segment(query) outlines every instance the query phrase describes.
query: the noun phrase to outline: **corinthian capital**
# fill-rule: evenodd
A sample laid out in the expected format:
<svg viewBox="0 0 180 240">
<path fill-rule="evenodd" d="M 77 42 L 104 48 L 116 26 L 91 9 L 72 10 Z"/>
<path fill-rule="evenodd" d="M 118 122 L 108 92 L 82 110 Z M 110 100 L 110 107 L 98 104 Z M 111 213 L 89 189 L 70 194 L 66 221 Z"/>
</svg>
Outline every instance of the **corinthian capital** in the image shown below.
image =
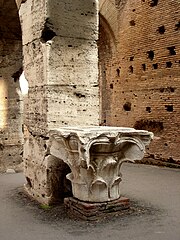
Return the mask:
<svg viewBox="0 0 180 240">
<path fill-rule="evenodd" d="M 120 198 L 120 184 L 122 180 L 122 175 L 120 171 L 122 163 L 128 161 L 134 162 L 143 158 L 145 151 L 145 146 L 149 144 L 153 137 L 153 134 L 147 131 L 140 130 L 136 130 L 132 128 L 104 127 L 95 127 L 75 128 L 68 127 L 50 131 L 50 140 L 49 144 L 50 154 L 62 160 L 69 165 L 72 172 L 66 176 L 71 181 L 72 185 L 73 196 L 79 200 L 93 202 L 102 202 L 114 200 Z"/>
</svg>

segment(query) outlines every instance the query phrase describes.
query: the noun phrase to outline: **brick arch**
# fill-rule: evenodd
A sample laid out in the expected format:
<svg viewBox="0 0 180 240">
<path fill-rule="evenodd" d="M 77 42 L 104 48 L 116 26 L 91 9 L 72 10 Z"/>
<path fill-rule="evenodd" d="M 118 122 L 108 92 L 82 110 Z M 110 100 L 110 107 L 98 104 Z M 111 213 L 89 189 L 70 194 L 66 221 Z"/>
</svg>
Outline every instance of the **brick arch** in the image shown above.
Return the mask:
<svg viewBox="0 0 180 240">
<path fill-rule="evenodd" d="M 114 39 L 116 41 L 118 41 L 118 10 L 115 3 L 115 0 L 100 0 L 99 3 L 99 10 L 101 19 L 104 19 L 109 26 L 110 30 L 111 28 L 111 33 L 113 33 Z"/>
<path fill-rule="evenodd" d="M 107 85 L 111 76 L 111 73 L 106 69 L 110 69 L 107 67 L 110 66 L 113 58 L 114 55 L 115 57 L 116 51 L 117 41 L 116 36 L 108 21 L 105 18 L 100 11 L 99 18 L 99 33 L 98 46 L 99 66 L 99 75 L 100 95 L 100 124 L 103 125 L 107 125 L 107 116 L 110 109 L 110 102 L 111 94 Z"/>
<path fill-rule="evenodd" d="M 114 32 L 113 31 L 113 30 L 108 22 L 105 18 L 100 12 L 99 15 L 99 32 L 103 31 L 102 30 L 103 28 L 106 35 L 107 39 L 108 37 L 109 47 L 109 51 L 112 53 L 110 54 L 115 54 L 117 44 L 117 40 Z"/>
</svg>

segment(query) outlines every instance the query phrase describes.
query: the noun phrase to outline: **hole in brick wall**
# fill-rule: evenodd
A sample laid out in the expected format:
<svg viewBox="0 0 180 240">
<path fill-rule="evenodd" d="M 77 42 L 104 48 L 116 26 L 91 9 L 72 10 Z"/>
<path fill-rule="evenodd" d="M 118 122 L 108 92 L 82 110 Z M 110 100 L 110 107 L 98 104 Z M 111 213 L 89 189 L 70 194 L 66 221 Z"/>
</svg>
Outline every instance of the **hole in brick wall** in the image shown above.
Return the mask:
<svg viewBox="0 0 180 240">
<path fill-rule="evenodd" d="M 159 89 L 161 93 L 163 93 L 165 89 L 163 88 L 161 88 Z"/>
<path fill-rule="evenodd" d="M 158 26 L 158 31 L 160 34 L 164 34 L 165 33 L 165 29 L 164 25 L 159 27 Z"/>
<path fill-rule="evenodd" d="M 110 87 L 110 89 L 113 89 L 113 84 L 111 82 Z"/>
<path fill-rule="evenodd" d="M 32 186 L 31 179 L 28 177 L 26 177 L 26 179 L 28 187 L 32 188 Z"/>
<path fill-rule="evenodd" d="M 134 12 L 137 10 L 135 9 L 131 10 Z"/>
<path fill-rule="evenodd" d="M 158 69 L 158 64 L 156 63 L 157 64 L 153 64 L 153 69 Z"/>
<path fill-rule="evenodd" d="M 150 6 L 152 7 L 157 6 L 158 2 L 158 0 L 150 0 Z"/>
<path fill-rule="evenodd" d="M 172 66 L 172 62 L 168 61 L 170 62 L 166 62 L 166 68 L 171 68 Z"/>
<path fill-rule="evenodd" d="M 42 42 L 46 42 L 51 40 L 56 36 L 57 36 L 55 32 L 47 26 L 45 25 L 43 30 L 42 31 L 41 40 Z"/>
<path fill-rule="evenodd" d="M 146 64 L 142 64 L 142 67 L 143 71 L 146 71 Z"/>
<path fill-rule="evenodd" d="M 135 26 L 136 25 L 134 20 L 132 20 L 128 23 L 130 23 L 130 26 Z"/>
<path fill-rule="evenodd" d="M 120 69 L 119 68 L 117 69 L 116 70 L 117 75 L 119 78 L 120 74 Z"/>
<path fill-rule="evenodd" d="M 13 73 L 13 75 L 11 76 L 14 80 L 14 82 L 17 82 L 19 79 L 23 71 L 23 70 L 22 66 L 17 72 Z"/>
<path fill-rule="evenodd" d="M 180 21 L 176 24 L 175 25 L 175 29 L 176 31 L 180 29 Z"/>
<path fill-rule="evenodd" d="M 175 92 L 175 89 L 173 87 L 169 87 L 170 91 L 171 92 Z"/>
<path fill-rule="evenodd" d="M 146 107 L 146 111 L 149 113 L 151 113 L 151 107 Z"/>
<path fill-rule="evenodd" d="M 67 46 L 71 48 L 72 46 L 73 45 L 69 45 Z"/>
<path fill-rule="evenodd" d="M 134 60 L 134 56 L 131 56 L 130 59 L 130 61 L 133 61 Z"/>
<path fill-rule="evenodd" d="M 177 161 L 175 160 L 171 157 L 170 157 L 166 160 L 170 163 L 175 163 L 176 165 Z"/>
<path fill-rule="evenodd" d="M 167 47 L 168 51 L 169 49 L 169 54 L 172 55 L 176 55 L 175 46 L 171 46 L 173 47 Z"/>
<path fill-rule="evenodd" d="M 166 87 L 168 88 L 161 88 L 159 89 L 161 93 L 166 92 L 171 93 L 175 92 L 175 88 L 171 87 Z"/>
<path fill-rule="evenodd" d="M 173 112 L 173 105 L 165 105 L 166 110 L 169 112 Z"/>
<path fill-rule="evenodd" d="M 148 56 L 149 59 L 152 60 L 154 59 L 154 51 L 151 50 L 147 52 Z"/>
<path fill-rule="evenodd" d="M 131 103 L 130 102 L 126 102 L 123 106 L 124 110 L 127 111 L 131 111 Z"/>
<path fill-rule="evenodd" d="M 4 149 L 4 145 L 0 143 L 0 150 L 2 151 Z"/>
<path fill-rule="evenodd" d="M 134 70 L 132 65 L 131 67 L 130 65 L 129 69 L 130 73 L 133 73 Z"/>
<path fill-rule="evenodd" d="M 80 98 L 85 98 L 87 97 L 83 94 L 78 92 L 75 92 L 74 95 Z"/>
<path fill-rule="evenodd" d="M 134 126 L 135 129 L 139 129 L 151 131 L 155 133 L 159 133 L 160 132 L 164 129 L 163 122 L 159 121 L 153 120 L 142 119 L 142 120 L 137 121 Z"/>
<path fill-rule="evenodd" d="M 115 0 L 115 3 L 116 7 L 119 7 L 121 2 L 121 0 Z"/>
</svg>

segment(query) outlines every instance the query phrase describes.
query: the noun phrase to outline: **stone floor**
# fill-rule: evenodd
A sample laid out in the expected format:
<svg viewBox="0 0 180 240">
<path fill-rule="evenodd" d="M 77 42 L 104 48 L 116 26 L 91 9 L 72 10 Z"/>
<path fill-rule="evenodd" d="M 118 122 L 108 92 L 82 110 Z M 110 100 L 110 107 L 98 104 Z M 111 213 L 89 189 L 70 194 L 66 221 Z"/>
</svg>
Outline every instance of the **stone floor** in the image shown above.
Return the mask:
<svg viewBox="0 0 180 240">
<path fill-rule="evenodd" d="M 0 174 L 0 239 L 3 240 L 67 240 L 93 240 L 98 237 L 98 240 L 107 240 L 105 239 L 117 240 L 121 239 L 126 240 L 170 240 L 180 240 L 180 169 L 163 168 L 151 166 L 131 164 L 125 164 L 122 168 L 123 177 L 122 190 L 122 195 L 131 199 L 131 206 L 130 210 L 124 211 L 120 215 L 113 218 L 104 219 L 96 222 L 86 222 L 75 219 L 71 219 L 67 215 L 63 205 L 51 208 L 44 205 L 40 205 L 31 200 L 23 193 L 22 186 L 24 182 L 23 174 Z"/>
</svg>

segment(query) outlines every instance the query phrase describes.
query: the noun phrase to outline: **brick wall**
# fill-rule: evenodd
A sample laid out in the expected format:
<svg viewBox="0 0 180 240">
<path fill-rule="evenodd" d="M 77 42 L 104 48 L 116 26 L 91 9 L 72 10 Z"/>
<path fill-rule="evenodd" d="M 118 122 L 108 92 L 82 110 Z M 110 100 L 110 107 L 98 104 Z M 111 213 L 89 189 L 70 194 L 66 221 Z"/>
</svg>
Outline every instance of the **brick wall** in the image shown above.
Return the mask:
<svg viewBox="0 0 180 240">
<path fill-rule="evenodd" d="M 113 1 L 101 1 L 100 8 L 100 12 L 109 24 L 107 28 L 104 24 L 100 31 L 99 48 L 99 56 L 100 66 L 104 68 L 103 77 L 100 73 L 101 82 L 104 78 L 105 85 L 102 100 L 102 124 L 117 126 L 126 126 L 149 130 L 155 133 L 155 138 L 148 150 L 149 156 L 158 161 L 158 159 L 171 162 L 176 162 L 180 161 L 180 151 L 178 147 L 180 143 L 179 133 L 180 102 L 180 92 L 179 88 L 180 76 L 180 13 L 180 2 L 171 0 L 136 0 L 138 1 L 129 0 L 127 1 L 120 1 L 119 5 L 114 1 L 114 7 L 107 10 L 108 3 Z M 107 42 L 114 41 L 116 44 L 116 53 L 109 55 L 110 50 Z M 116 15 L 116 21 L 113 20 Z"/>
</svg>

